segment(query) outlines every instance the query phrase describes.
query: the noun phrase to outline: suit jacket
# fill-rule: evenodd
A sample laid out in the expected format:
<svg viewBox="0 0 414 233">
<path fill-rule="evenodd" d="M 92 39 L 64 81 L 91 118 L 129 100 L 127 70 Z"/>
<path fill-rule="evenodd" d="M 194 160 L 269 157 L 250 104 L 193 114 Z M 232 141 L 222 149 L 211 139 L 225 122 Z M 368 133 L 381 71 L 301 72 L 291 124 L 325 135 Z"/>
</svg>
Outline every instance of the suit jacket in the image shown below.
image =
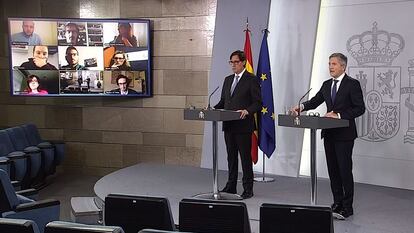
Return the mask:
<svg viewBox="0 0 414 233">
<path fill-rule="evenodd" d="M 257 78 L 255 75 L 245 71 L 243 74 L 234 90 L 233 95 L 230 94 L 230 90 L 234 79 L 234 74 L 227 76 L 224 81 L 222 89 L 221 98 L 218 104 L 213 107 L 217 109 L 234 110 L 239 110 L 246 109 L 249 113 L 245 119 L 231 121 L 227 121 L 223 122 L 223 131 L 226 131 L 234 133 L 247 133 L 252 132 L 255 128 L 254 117 L 253 115 L 261 109 L 261 93 L 259 83 Z"/>
<path fill-rule="evenodd" d="M 132 89 L 128 88 L 128 94 L 126 95 L 131 95 L 138 94 L 138 92 Z M 118 94 L 120 95 L 121 93 L 120 88 L 116 88 L 118 89 L 111 90 L 110 93 L 113 94 Z"/>
<path fill-rule="evenodd" d="M 336 95 L 335 101 L 333 104 L 331 97 L 331 91 L 332 79 L 326 80 L 316 95 L 311 99 L 303 103 L 305 112 L 307 110 L 314 109 L 324 102 L 327 107 L 327 112 L 333 111 L 340 114 L 341 118 L 349 121 L 349 127 L 322 130 L 321 137 L 329 137 L 335 140 L 353 140 L 357 137 L 357 133 L 355 119 L 360 116 L 365 112 L 365 108 L 362 91 L 359 81 L 350 77 L 346 73 L 340 85 Z"/>
</svg>

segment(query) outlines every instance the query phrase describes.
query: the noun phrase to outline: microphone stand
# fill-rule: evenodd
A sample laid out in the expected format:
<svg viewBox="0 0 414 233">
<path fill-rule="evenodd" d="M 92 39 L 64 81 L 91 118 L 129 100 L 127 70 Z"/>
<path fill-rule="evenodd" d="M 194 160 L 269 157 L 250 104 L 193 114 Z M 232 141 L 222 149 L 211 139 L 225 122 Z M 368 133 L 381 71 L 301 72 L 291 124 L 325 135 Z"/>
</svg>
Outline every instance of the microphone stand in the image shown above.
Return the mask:
<svg viewBox="0 0 414 233">
<path fill-rule="evenodd" d="M 300 105 L 302 101 L 305 97 L 306 96 L 307 96 L 312 89 L 311 87 L 299 100 L 298 103 L 298 109 L 299 107 L 298 113 L 294 120 L 294 125 L 298 126 L 302 123 L 300 123 L 300 119 L 299 116 L 300 118 L 301 107 Z"/>
<path fill-rule="evenodd" d="M 219 88 L 219 86 L 217 86 L 213 92 L 209 95 L 208 104 L 207 110 L 208 108 L 208 110 L 212 109 L 210 104 L 210 100 L 212 96 Z"/>
</svg>

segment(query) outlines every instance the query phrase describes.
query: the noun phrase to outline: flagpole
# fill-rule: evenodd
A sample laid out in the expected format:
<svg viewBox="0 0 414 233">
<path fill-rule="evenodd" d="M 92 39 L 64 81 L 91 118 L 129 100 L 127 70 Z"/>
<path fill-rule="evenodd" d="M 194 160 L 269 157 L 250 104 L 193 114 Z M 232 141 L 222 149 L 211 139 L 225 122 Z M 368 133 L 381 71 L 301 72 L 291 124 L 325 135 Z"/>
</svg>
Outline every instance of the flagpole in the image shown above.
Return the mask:
<svg viewBox="0 0 414 233">
<path fill-rule="evenodd" d="M 265 183 L 272 182 L 275 180 L 274 178 L 270 177 L 266 177 L 265 172 L 265 161 L 266 157 L 264 152 L 263 154 L 263 158 L 262 167 L 263 165 L 262 172 L 262 176 L 256 177 L 255 176 L 254 181 L 259 182 Z"/>
<path fill-rule="evenodd" d="M 253 179 L 257 182 L 261 182 L 264 183 L 273 182 L 275 179 L 271 177 L 266 177 L 265 166 L 266 155 L 263 151 L 262 167 L 262 173 L 261 177 L 256 177 Z M 270 33 L 268 29 L 266 28 L 262 30 L 262 33 Z"/>
</svg>

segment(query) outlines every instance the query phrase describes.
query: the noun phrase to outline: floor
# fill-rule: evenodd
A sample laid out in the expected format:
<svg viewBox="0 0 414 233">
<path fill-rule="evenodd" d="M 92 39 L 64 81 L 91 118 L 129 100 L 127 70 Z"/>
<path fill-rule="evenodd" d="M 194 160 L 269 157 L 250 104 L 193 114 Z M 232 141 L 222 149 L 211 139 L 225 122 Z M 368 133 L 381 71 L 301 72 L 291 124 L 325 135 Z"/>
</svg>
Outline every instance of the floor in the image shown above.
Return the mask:
<svg viewBox="0 0 414 233">
<path fill-rule="evenodd" d="M 112 189 L 120 190 L 134 187 L 127 192 L 141 194 L 156 194 L 169 197 L 175 221 L 178 215 L 178 202 L 180 198 L 189 197 L 187 195 L 210 190 L 212 185 L 211 176 L 211 170 L 191 167 L 139 164 L 134 166 L 122 169 L 105 177 L 87 176 L 76 174 L 60 173 L 55 176 L 50 185 L 40 191 L 40 198 L 54 198 L 61 201 L 61 220 L 70 221 L 70 197 L 75 196 L 93 196 L 96 192 L 99 197 Z M 345 221 L 334 221 L 335 233 L 412 233 L 414 228 L 414 191 L 398 189 L 362 184 L 355 184 L 354 215 Z M 310 183 L 308 178 L 296 178 L 275 176 L 275 182 L 269 183 L 255 183 L 255 196 L 245 201 L 247 206 L 251 223 L 252 232 L 259 232 L 259 219 L 258 214 L 260 203 L 279 203 L 310 204 Z M 331 202 L 331 197 L 328 180 L 320 179 L 318 183 L 318 204 L 328 206 Z M 225 182 L 227 173 L 219 170 L 219 184 L 221 188 Z M 237 191 L 242 192 L 241 184 Z M 122 178 L 122 182 L 113 182 Z M 170 191 L 164 193 L 163 188 Z M 129 182 L 136 183 L 133 187 Z M 174 187 L 170 185 L 173 179 Z M 125 177 L 132 177 L 128 181 Z"/>
</svg>

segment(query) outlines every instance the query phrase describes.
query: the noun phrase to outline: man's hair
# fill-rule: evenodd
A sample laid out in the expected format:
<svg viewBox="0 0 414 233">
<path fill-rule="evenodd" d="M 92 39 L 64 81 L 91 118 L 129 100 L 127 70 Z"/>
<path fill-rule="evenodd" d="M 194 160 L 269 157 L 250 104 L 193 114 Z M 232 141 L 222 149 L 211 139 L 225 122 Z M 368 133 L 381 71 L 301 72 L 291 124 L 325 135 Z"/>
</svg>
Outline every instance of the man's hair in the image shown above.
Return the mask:
<svg viewBox="0 0 414 233">
<path fill-rule="evenodd" d="M 346 67 L 347 65 L 347 60 L 348 60 L 346 56 L 344 54 L 340 53 L 334 53 L 330 55 L 329 58 L 329 59 L 334 58 L 334 57 L 339 59 L 340 63 Z"/>
<path fill-rule="evenodd" d="M 131 81 L 127 76 L 120 74 L 119 74 L 116 79 L 116 84 L 119 85 L 119 79 L 123 78 L 126 79 L 127 85 L 128 88 Z"/>
<path fill-rule="evenodd" d="M 77 49 L 73 46 L 69 46 L 68 48 L 67 46 L 66 53 L 65 51 L 66 57 L 70 52 L 71 50 L 75 50 L 78 54 L 79 56 L 79 53 Z"/>
<path fill-rule="evenodd" d="M 32 53 L 34 54 L 36 46 L 37 47 L 46 47 L 48 50 L 48 46 L 42 45 L 35 45 L 34 44 Z"/>
<path fill-rule="evenodd" d="M 79 26 L 77 24 L 70 22 L 66 24 L 65 27 L 65 28 L 68 27 L 75 27 L 78 33 L 79 31 Z"/>
<path fill-rule="evenodd" d="M 230 60 L 233 56 L 239 56 L 237 57 L 241 60 L 240 61 L 244 62 L 246 59 L 245 53 L 244 52 L 240 50 L 238 50 L 234 51 L 230 56 Z"/>
</svg>

